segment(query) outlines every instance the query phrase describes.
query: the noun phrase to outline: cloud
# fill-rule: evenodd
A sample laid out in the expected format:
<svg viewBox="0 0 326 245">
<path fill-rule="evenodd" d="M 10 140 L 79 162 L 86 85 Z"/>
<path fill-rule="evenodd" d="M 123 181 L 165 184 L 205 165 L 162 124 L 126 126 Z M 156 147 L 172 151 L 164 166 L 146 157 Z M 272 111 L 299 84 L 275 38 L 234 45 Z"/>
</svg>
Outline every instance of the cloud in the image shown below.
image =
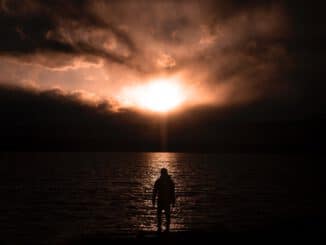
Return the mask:
<svg viewBox="0 0 326 245">
<path fill-rule="evenodd" d="M 0 54 L 14 56 L 28 56 L 33 55 L 44 56 L 49 59 L 55 54 L 63 54 L 71 58 L 78 56 L 91 56 L 100 57 L 113 62 L 124 63 L 132 54 L 135 50 L 133 43 L 128 36 L 121 30 L 100 19 L 88 9 L 91 7 L 90 1 L 53 1 L 47 2 L 35 0 L 29 1 L 20 1 L 10 0 L 1 2 L 0 17 L 0 24 L 1 36 L 6 37 L 1 39 L 0 46 Z M 115 42 L 119 44 L 117 47 L 110 46 L 110 42 Z M 36 63 L 39 60 L 35 58 Z M 60 66 L 59 62 L 56 66 Z M 63 65 L 66 60 L 63 60 Z"/>
<path fill-rule="evenodd" d="M 59 87 L 66 92 L 81 90 L 102 97 L 116 100 L 123 88 L 144 83 L 156 77 L 171 77 L 178 75 L 196 96 L 188 99 L 197 103 L 208 103 L 218 106 L 238 105 L 277 98 L 282 94 L 292 100 L 305 99 L 307 91 L 310 86 L 319 91 L 322 86 L 320 80 L 322 69 L 322 58 L 318 51 L 323 49 L 321 40 L 325 37 L 321 29 L 322 20 L 312 22 L 312 15 L 304 11 L 305 5 L 303 1 L 267 1 L 247 0 L 215 1 L 211 0 L 199 1 L 134 1 L 130 0 L 118 1 L 98 1 L 82 0 L 78 1 L 0 0 L 0 35 L 5 38 L 0 39 L 0 80 L 18 85 L 31 80 L 41 91 Z M 316 13 L 320 13 L 319 6 L 315 4 L 310 4 Z M 319 81 L 311 85 L 310 79 Z"/>
<path fill-rule="evenodd" d="M 172 67 L 176 66 L 176 62 L 174 58 L 168 54 L 164 53 L 161 53 L 158 58 L 157 60 L 157 64 L 159 67 L 166 68 L 174 68 Z"/>
<path fill-rule="evenodd" d="M 112 111 L 113 106 L 109 101 L 103 100 L 96 103 L 85 102 L 83 98 L 85 91 L 77 91 L 68 94 L 59 89 L 48 90 L 41 92 L 34 89 L 25 89 L 9 86 L 0 86 L 0 93 L 1 139 L 0 145 L 2 150 L 27 150 L 38 151 L 42 150 L 57 151 L 63 150 L 126 151 L 154 151 L 161 150 L 161 132 L 162 118 L 152 114 L 142 114 L 132 110 L 126 110 Z M 181 113 L 170 114 L 165 122 L 168 150 L 181 151 L 195 151 L 232 152 L 255 151 L 269 152 L 293 150 L 297 151 L 308 150 L 309 138 L 323 126 L 324 119 L 303 120 L 295 106 L 287 108 L 284 104 L 275 102 L 263 105 L 255 104 L 251 106 L 220 108 L 206 106 L 196 107 Z M 297 117 L 295 121 L 292 116 L 290 122 L 283 119 L 295 113 Z M 276 121 L 275 114 L 279 114 Z M 267 119 L 266 115 L 273 119 Z"/>
</svg>

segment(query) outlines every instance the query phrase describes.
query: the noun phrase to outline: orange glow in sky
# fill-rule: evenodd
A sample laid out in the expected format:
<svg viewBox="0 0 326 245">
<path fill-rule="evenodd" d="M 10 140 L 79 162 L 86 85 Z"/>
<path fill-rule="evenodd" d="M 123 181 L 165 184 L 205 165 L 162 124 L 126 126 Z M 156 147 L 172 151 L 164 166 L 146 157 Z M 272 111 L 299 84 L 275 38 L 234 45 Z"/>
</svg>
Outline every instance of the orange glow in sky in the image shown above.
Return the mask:
<svg viewBox="0 0 326 245">
<path fill-rule="evenodd" d="M 130 87 L 125 90 L 123 94 L 124 100 L 130 104 L 141 108 L 146 109 L 157 112 L 166 112 L 174 109 L 179 106 L 185 101 L 186 97 L 179 80 L 175 79 L 155 79 L 147 83 L 133 87 Z"/>
</svg>

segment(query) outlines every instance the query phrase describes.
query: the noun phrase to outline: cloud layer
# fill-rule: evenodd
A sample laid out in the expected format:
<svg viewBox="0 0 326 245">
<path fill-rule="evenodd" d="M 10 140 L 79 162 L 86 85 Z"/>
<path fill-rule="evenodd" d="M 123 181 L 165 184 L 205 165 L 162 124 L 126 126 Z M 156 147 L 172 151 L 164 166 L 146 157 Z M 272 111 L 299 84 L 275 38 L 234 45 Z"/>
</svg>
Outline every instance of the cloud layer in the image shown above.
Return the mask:
<svg viewBox="0 0 326 245">
<path fill-rule="evenodd" d="M 39 91 L 0 86 L 0 93 L 1 139 L 0 146 L 2 150 L 60 151 L 64 150 L 71 151 L 81 150 L 86 151 L 158 151 L 162 150 L 179 151 L 239 152 L 285 152 L 322 151 L 322 136 L 319 132 L 324 127 L 325 117 L 307 119 L 293 120 L 293 108 L 284 108 L 284 106 L 273 103 L 262 106 L 255 106 L 255 110 L 250 106 L 235 107 L 226 109 L 211 107 L 197 107 L 185 112 L 172 114 L 167 118 L 156 117 L 157 115 L 143 114 L 130 110 L 121 110 L 115 113 L 108 103 L 104 101 L 95 105 L 84 102 L 79 93 L 68 94 L 59 90 Z M 284 119 L 275 121 L 275 117 Z M 270 118 L 266 118 L 266 113 Z"/>
<path fill-rule="evenodd" d="M 309 46 L 304 49 L 300 46 L 306 36 L 302 34 L 299 26 L 310 18 L 309 14 L 304 16 L 301 8 L 302 2 L 282 1 L 159 1 L 104 1 L 76 0 L 72 1 L 10 0 L 0 0 L 0 33 L 2 37 L 0 41 L 0 82 L 23 86 L 30 86 L 42 90 L 59 88 L 67 92 L 84 91 L 101 99 L 118 100 L 118 95 L 123 88 L 139 84 L 156 77 L 180 76 L 194 95 L 189 100 L 197 103 L 206 102 L 219 106 L 248 103 L 284 95 L 294 100 L 303 95 L 306 84 L 300 75 L 311 71 L 303 66 L 303 59 L 315 60 Z M 314 23 L 306 24 L 306 32 L 311 33 L 311 41 L 319 38 L 320 33 Z"/>
</svg>

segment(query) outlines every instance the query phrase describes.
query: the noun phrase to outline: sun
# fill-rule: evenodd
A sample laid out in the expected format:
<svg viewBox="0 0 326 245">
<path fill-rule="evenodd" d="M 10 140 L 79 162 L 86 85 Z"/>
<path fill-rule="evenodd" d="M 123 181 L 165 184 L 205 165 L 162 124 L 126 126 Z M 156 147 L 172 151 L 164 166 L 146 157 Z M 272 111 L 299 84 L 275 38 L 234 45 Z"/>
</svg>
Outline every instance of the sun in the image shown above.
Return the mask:
<svg viewBox="0 0 326 245">
<path fill-rule="evenodd" d="M 143 90 L 138 92 L 140 92 L 138 100 L 139 104 L 143 107 L 154 111 L 163 112 L 168 111 L 176 107 L 182 102 L 183 98 L 180 87 L 175 83 L 169 81 L 163 80 L 158 80 L 150 82 L 150 83 L 141 89 Z"/>
<path fill-rule="evenodd" d="M 180 105 L 185 99 L 183 91 L 179 81 L 175 79 L 156 79 L 149 82 L 139 86 L 129 89 L 127 95 L 130 100 L 136 105 L 141 108 L 146 109 L 157 112 L 165 112 L 170 111 L 174 109 Z"/>
</svg>

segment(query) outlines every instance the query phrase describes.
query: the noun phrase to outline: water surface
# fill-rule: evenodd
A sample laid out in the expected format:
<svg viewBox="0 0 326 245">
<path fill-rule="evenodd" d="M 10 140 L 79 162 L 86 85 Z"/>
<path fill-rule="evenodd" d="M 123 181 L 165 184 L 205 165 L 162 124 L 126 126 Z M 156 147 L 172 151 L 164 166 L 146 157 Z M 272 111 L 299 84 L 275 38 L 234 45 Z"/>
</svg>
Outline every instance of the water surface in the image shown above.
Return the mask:
<svg viewBox="0 0 326 245">
<path fill-rule="evenodd" d="M 268 155 L 231 155 L 168 153 L 18 153 L 2 153 L 1 158 L 2 166 L 0 188 L 2 199 L 0 205 L 0 228 L 3 233 L 2 239 L 15 242 L 40 241 L 55 244 L 60 241 L 82 234 L 107 233 L 119 233 L 128 234 L 143 230 L 155 230 L 155 210 L 151 205 L 151 195 L 154 182 L 159 175 L 160 168 L 167 167 L 176 184 L 177 202 L 172 214 L 171 229 L 176 231 L 185 230 L 195 230 L 216 231 L 225 229 L 233 231 L 246 230 L 267 225 L 280 220 L 319 216 L 323 213 L 323 202 L 321 198 L 321 172 L 318 164 L 314 164 L 306 157 L 300 156 Z"/>
</svg>

